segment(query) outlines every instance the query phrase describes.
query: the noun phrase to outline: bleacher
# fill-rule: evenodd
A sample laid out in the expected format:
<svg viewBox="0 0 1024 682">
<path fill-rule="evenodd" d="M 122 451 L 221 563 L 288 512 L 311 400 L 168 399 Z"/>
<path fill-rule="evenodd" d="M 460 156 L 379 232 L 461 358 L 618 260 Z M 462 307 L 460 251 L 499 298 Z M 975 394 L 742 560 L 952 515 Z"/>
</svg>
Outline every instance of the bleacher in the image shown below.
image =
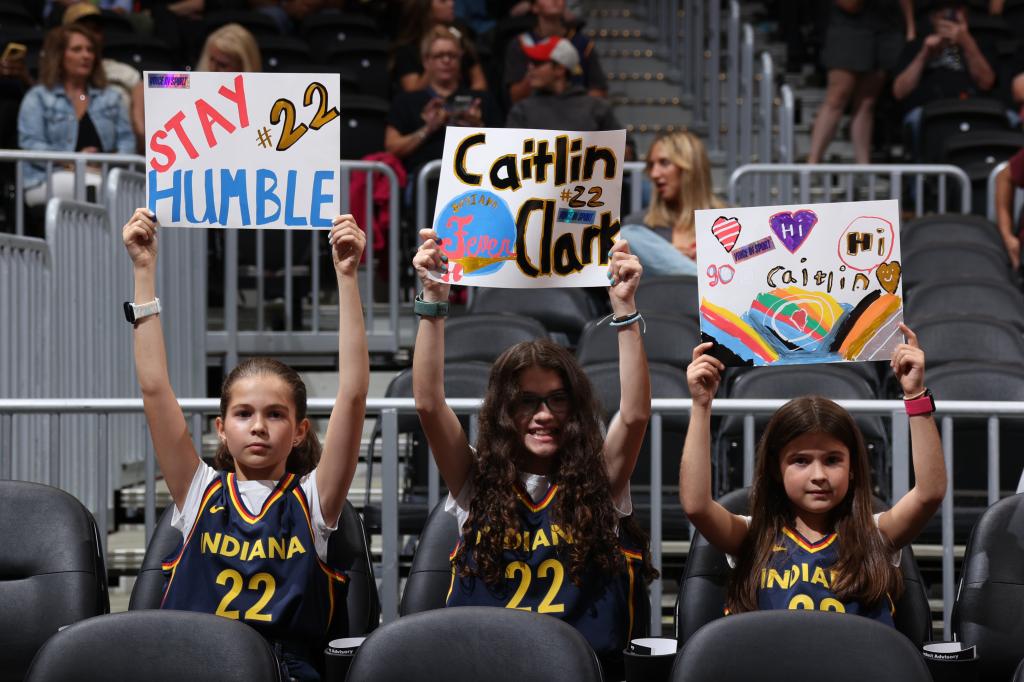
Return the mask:
<svg viewBox="0 0 1024 682">
<path fill-rule="evenodd" d="M 892 131 L 878 132 L 871 165 L 854 165 L 852 147 L 836 139 L 827 165 L 804 165 L 813 115 L 824 93 L 813 64 L 789 64 L 769 2 L 590 0 L 583 16 L 608 74 L 609 97 L 641 156 L 659 131 L 694 130 L 707 142 L 716 192 L 734 206 L 900 198 L 906 315 L 928 352 L 928 385 L 935 391 L 951 486 L 942 510 L 914 544 L 905 571 L 920 589 L 914 644 L 930 639 L 978 641 L 988 679 L 1009 680 L 1024 652 L 1016 618 L 1023 532 L 1015 514 L 1024 459 L 1017 445 L 1024 429 L 1024 293 L 995 226 L 995 177 L 1024 136 L 1008 127 L 991 101 L 937 102 L 923 114 L 927 159 L 913 159 Z M 88 548 L 72 564 L 39 572 L 96 572 L 95 585 L 71 584 L 78 600 L 40 626 L 15 654 L 0 649 L 0 679 L 19 679 L 58 624 L 89 625 L 108 610 L 136 612 L 139 587 L 159 550 L 146 554 L 170 499 L 155 466 L 130 363 L 130 343 L 118 305 L 130 289 L 130 272 L 119 229 L 133 206 L 144 204 L 143 158 L 135 155 L 23 152 L 12 143 L 0 155 L 0 532 L 22 536 L 14 494 L 44 494 L 7 481 L 36 481 L 70 492 L 82 510 L 61 497 Z M 445 492 L 413 410 L 410 373 L 416 318 L 412 315 L 411 234 L 430 219 L 438 162 L 411 178 L 417 202 L 389 215 L 386 249 L 370 258 L 360 277 L 371 357 L 371 388 L 357 474 L 350 491 L 350 539 L 364 526 L 368 543 L 347 543 L 345 557 L 365 556 L 364 582 L 348 610 L 366 621 L 352 633 L 382 633 L 371 655 L 396 666 L 392 674 L 408 676 L 387 637 L 415 639 L 424 661 L 441 646 L 429 634 L 493 626 L 493 638 L 516 626 L 472 618 L 450 625 L 405 608 L 422 530 Z M 310 415 L 327 424 L 337 344 L 329 260 L 317 234 L 248 234 L 164 231 L 158 287 L 165 304 L 171 375 L 200 454 L 213 454 L 218 382 L 240 357 L 269 353 L 301 369 L 310 389 Z M 734 616 L 700 630 L 711 617 L 682 598 L 681 582 L 724 580 L 720 563 L 689 563 L 699 542 L 678 504 L 676 469 L 690 409 L 684 370 L 698 335 L 695 278 L 647 277 L 636 299 L 646 318 L 654 414 L 631 485 L 638 520 L 652 535 L 652 560 L 663 576 L 649 587 L 651 609 L 641 630 L 687 640 L 676 679 L 709 679 L 698 658 L 723 640 L 776 633 L 775 655 L 788 663 L 787 637 L 880 637 L 814 618 L 792 626 Z M 186 41 L 140 35 L 136 24 L 106 12 L 106 54 L 143 69 L 183 69 L 194 63 L 203 35 L 232 20 L 256 35 L 268 72 L 339 72 L 345 131 L 340 163 L 343 188 L 368 172 L 400 197 L 399 179 L 386 163 L 361 159 L 382 149 L 391 86 L 386 64 L 395 39 L 387 16 L 365 1 L 350 11 L 312 14 L 287 36 L 265 15 L 236 8 L 208 14 Z M 878 501 L 887 505 L 912 485 L 907 420 L 887 366 L 878 364 L 729 372 L 715 404 L 715 495 L 726 495 L 749 484 L 756 440 L 768 416 L 791 395 L 822 390 L 850 409 L 867 437 Z M 472 439 L 489 362 L 518 339 L 547 337 L 572 348 L 596 388 L 609 420 L 618 402 L 617 354 L 605 326 L 606 302 L 581 290 L 556 290 L 543 310 L 509 290 L 481 290 L 456 307 L 447 332 L 446 391 Z M 44 162 L 49 173 L 68 162 L 83 179 L 87 165 L 100 164 L 104 182 L 94 193 L 78 181 L 73 199 L 52 199 L 43 213 L 24 206 L 20 161 Z M 30 69 L 36 67 L 45 29 L 20 3 L 0 2 L 0 39 L 26 44 Z M 0 643 L 26 603 L 12 583 L 30 581 L 22 561 L 0 558 Z M 144 636 L 149 625 L 125 622 L 108 633 L 60 635 L 46 645 L 36 680 L 69 650 L 111 637 Z M 649 189 L 642 162 L 627 163 L 622 214 L 641 205 Z M 1004 55 L 1018 34 L 1006 32 L 1024 5 L 1008 0 L 1005 21 L 989 22 Z M 368 227 L 379 208 L 345 192 L 341 211 L 361 205 Z M 585 656 L 561 664 L 584 679 L 598 679 Z M 503 53 L 497 43 L 480 50 L 492 76 Z M 0 105 L 0 131 L 10 131 L 18 113 Z M 572 635 L 555 629 L 548 635 L 572 653 Z M 364 659 L 351 679 L 376 679 Z M 890 679 L 917 679 L 920 669 L 910 666 Z M 895 656 L 908 656 L 902 641 L 885 641 Z M 422 664 L 420 680 L 444 668 Z"/>
</svg>

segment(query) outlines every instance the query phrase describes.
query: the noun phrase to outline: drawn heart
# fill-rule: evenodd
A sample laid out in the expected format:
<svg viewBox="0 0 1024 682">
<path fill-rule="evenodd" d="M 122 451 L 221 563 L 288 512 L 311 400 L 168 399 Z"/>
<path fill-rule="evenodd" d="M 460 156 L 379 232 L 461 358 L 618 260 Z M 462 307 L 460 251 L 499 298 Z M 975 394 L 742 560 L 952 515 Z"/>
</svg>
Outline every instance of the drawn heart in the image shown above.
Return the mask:
<svg viewBox="0 0 1024 682">
<path fill-rule="evenodd" d="M 891 294 L 895 294 L 901 277 L 901 266 L 899 262 L 894 260 L 889 263 L 884 263 L 878 266 L 875 274 L 877 280 L 884 290 Z"/>
<path fill-rule="evenodd" d="M 802 309 L 798 309 L 797 311 L 793 313 L 790 317 L 796 324 L 800 328 L 805 328 L 807 320 L 807 315 L 806 311 Z"/>
<path fill-rule="evenodd" d="M 719 217 L 714 222 L 712 226 L 712 231 L 715 237 L 727 252 L 731 252 L 738 240 L 742 227 L 737 218 Z"/>
<path fill-rule="evenodd" d="M 795 212 L 784 211 L 771 216 L 769 222 L 771 229 L 791 254 L 795 253 L 807 239 L 819 219 L 814 211 L 802 209 Z"/>
</svg>

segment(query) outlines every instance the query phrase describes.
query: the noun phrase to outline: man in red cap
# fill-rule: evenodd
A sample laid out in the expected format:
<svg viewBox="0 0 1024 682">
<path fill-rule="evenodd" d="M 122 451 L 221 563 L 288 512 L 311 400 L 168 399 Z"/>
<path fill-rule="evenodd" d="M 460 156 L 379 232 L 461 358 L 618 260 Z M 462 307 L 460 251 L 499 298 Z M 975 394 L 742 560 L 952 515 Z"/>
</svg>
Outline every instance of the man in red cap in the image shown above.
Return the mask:
<svg viewBox="0 0 1024 682">
<path fill-rule="evenodd" d="M 622 128 L 607 99 L 590 96 L 583 87 L 570 81 L 571 75 L 579 69 L 579 54 L 571 42 L 563 38 L 551 37 L 532 45 L 522 44 L 522 50 L 528 60 L 527 77 L 533 93 L 514 105 L 507 116 L 506 127 L 582 131 L 613 130 Z"/>
</svg>

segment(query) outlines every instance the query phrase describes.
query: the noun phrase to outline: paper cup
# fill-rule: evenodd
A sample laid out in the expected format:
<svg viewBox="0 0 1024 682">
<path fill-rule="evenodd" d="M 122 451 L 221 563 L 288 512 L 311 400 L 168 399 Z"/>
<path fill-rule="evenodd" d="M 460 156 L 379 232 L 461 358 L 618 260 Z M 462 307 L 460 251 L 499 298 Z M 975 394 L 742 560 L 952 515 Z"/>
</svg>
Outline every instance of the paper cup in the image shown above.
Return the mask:
<svg viewBox="0 0 1024 682">
<path fill-rule="evenodd" d="M 325 671 L 324 682 L 344 682 L 351 663 L 359 647 L 366 637 L 353 637 L 337 639 L 330 641 L 325 651 Z"/>
<path fill-rule="evenodd" d="M 927 642 L 922 647 L 922 654 L 935 682 L 977 682 L 979 678 L 979 669 L 977 652 L 975 645 L 967 646 L 961 642 Z"/>
<path fill-rule="evenodd" d="M 627 682 L 663 682 L 668 681 L 678 648 L 678 640 L 667 638 L 639 638 L 631 641 L 624 652 L 625 675 Z"/>
</svg>

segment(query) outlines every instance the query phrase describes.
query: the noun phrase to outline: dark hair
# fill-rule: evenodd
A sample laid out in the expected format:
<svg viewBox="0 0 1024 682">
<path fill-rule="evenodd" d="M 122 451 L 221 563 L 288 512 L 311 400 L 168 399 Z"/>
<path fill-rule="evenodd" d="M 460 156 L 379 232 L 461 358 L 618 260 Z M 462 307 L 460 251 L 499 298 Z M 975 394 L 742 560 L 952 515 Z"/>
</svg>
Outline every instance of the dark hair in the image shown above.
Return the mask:
<svg viewBox="0 0 1024 682">
<path fill-rule="evenodd" d="M 833 528 L 840 538 L 839 555 L 832 569 L 835 575 L 832 590 L 842 602 L 857 600 L 867 605 L 880 603 L 888 595 L 895 600 L 902 591 L 902 574 L 891 562 L 894 547 L 878 530 L 872 514 L 872 491 L 869 466 L 862 435 L 850 414 L 831 400 L 818 396 L 805 396 L 787 402 L 772 416 L 758 445 L 756 468 L 750 497 L 751 521 L 749 531 L 739 552 L 737 564 L 728 586 L 727 605 L 731 613 L 758 610 L 757 594 L 762 570 L 769 566 L 774 545 L 784 525 L 793 523 L 792 504 L 783 487 L 780 459 L 785 447 L 796 438 L 811 433 L 825 434 L 841 442 L 849 450 L 852 479 L 846 495 L 831 512 Z"/>
<path fill-rule="evenodd" d="M 257 376 L 275 376 L 283 380 L 290 388 L 297 423 L 306 418 L 307 408 L 307 394 L 305 385 L 296 371 L 280 361 L 266 357 L 254 357 L 244 361 L 234 368 L 225 379 L 222 386 L 220 404 L 220 415 L 223 420 L 226 416 L 231 400 L 231 389 L 237 380 Z M 286 471 L 302 476 L 312 471 L 319 461 L 322 449 L 314 427 L 307 428 L 305 439 L 292 449 L 286 461 Z M 214 457 L 214 468 L 233 472 L 235 468 L 234 459 L 228 451 L 225 443 L 221 442 Z"/>
<path fill-rule="evenodd" d="M 108 85 L 106 75 L 102 65 L 102 50 L 98 36 L 91 30 L 84 25 L 73 23 L 68 25 L 55 27 L 46 34 L 39 63 L 39 82 L 48 87 L 52 87 L 62 81 L 64 76 L 63 69 L 64 54 L 70 42 L 71 35 L 76 33 L 85 37 L 90 42 L 94 52 L 94 63 L 88 79 L 89 85 L 98 88 L 104 88 Z"/>
<path fill-rule="evenodd" d="M 519 392 L 519 376 L 527 368 L 538 367 L 559 373 L 573 406 L 561 425 L 561 445 L 550 483 L 560 485 L 552 511 L 553 517 L 575 540 L 568 551 L 569 575 L 577 585 L 592 565 L 609 574 L 624 570 L 624 561 L 617 532 L 619 528 L 644 547 L 643 577 L 651 580 L 656 574 L 649 562 L 648 537 L 630 517 L 620 520 L 613 504 L 610 485 L 602 458 L 603 444 L 599 409 L 590 382 L 572 355 L 564 348 L 548 340 L 520 342 L 505 351 L 493 364 L 485 397 L 479 415 L 479 436 L 469 478 L 475 492 L 456 559 L 462 565 L 461 574 L 465 576 L 476 574 L 489 584 L 499 584 L 505 579 L 505 537 L 514 537 L 520 529 L 514 485 L 519 481 L 518 471 L 523 455 L 522 438 L 518 431 L 513 407 Z M 473 570 L 462 560 L 471 548 L 477 568 Z M 485 528 L 488 532 L 477 534 L 476 530 Z"/>
</svg>

